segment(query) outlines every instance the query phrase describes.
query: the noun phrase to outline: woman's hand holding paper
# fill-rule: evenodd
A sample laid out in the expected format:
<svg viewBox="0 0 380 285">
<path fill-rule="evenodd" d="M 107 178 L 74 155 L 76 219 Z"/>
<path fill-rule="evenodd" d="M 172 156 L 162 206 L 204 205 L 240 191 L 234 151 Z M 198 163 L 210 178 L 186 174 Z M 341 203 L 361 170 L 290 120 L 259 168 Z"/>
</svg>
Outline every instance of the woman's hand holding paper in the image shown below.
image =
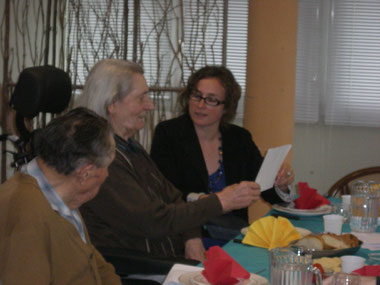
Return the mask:
<svg viewBox="0 0 380 285">
<path fill-rule="evenodd" d="M 288 163 L 284 163 L 277 174 L 275 182 L 275 186 L 279 187 L 284 192 L 288 190 L 288 186 L 292 184 L 294 181 L 294 172 L 290 165 Z"/>
</svg>

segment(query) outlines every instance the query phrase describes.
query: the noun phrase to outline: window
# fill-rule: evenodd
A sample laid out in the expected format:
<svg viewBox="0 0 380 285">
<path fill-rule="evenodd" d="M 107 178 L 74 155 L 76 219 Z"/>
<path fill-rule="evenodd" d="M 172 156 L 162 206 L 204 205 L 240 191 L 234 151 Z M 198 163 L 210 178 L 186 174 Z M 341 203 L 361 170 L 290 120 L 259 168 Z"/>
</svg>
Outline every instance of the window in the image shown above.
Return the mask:
<svg viewBox="0 0 380 285">
<path fill-rule="evenodd" d="M 155 97 L 167 99 L 174 98 L 176 93 L 186 84 L 187 79 L 191 72 L 207 64 L 226 64 L 232 71 L 245 92 L 245 84 L 248 20 L 248 0 L 206 0 L 202 1 L 182 0 L 166 0 L 162 1 L 148 0 L 133 1 L 119 0 L 110 1 L 88 0 L 69 1 L 68 16 L 69 25 L 68 34 L 68 46 L 71 56 L 70 66 L 76 83 L 83 86 L 88 72 L 95 62 L 105 57 L 122 58 L 138 61 L 144 68 L 148 84 L 152 89 Z M 238 113 L 242 118 L 244 97 L 238 106 Z M 157 103 L 159 109 L 161 103 Z"/>
<path fill-rule="evenodd" d="M 298 27 L 297 57 L 296 68 L 295 121 L 305 123 L 318 123 L 319 117 L 321 90 L 321 63 L 320 65 L 322 47 L 321 44 L 322 31 L 321 10 L 321 4 L 319 0 L 315 1 L 299 0 Z"/>
<path fill-rule="evenodd" d="M 299 0 L 299 20 L 296 85 L 296 102 L 295 121 L 303 123 L 315 123 L 321 121 L 328 125 L 366 126 L 375 127 L 380 126 L 380 21 L 380 2 L 375 0 Z"/>
<path fill-rule="evenodd" d="M 123 58 L 125 53 L 125 48 L 124 38 L 130 36 L 131 32 L 125 33 L 124 16 L 124 8 L 123 1 L 113 1 L 79 0 L 77 1 L 68 1 L 67 50 L 68 59 L 70 67 L 69 69 L 72 79 L 73 85 L 83 85 L 86 77 L 91 68 L 98 60 L 111 57 L 118 58 Z"/>
</svg>

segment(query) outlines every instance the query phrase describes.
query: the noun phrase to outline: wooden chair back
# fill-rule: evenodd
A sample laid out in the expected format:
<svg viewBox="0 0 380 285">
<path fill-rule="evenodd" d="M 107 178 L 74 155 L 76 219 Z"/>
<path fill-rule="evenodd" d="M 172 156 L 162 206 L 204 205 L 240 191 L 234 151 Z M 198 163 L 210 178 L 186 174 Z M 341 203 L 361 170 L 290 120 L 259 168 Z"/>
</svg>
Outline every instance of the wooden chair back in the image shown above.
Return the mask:
<svg viewBox="0 0 380 285">
<path fill-rule="evenodd" d="M 353 183 L 358 180 L 363 180 L 365 181 L 374 180 L 380 183 L 380 166 L 375 166 L 377 167 L 372 167 L 360 169 L 350 173 L 345 176 L 337 181 L 327 192 L 329 197 L 338 197 L 345 194 L 350 194 L 350 188 Z"/>
</svg>

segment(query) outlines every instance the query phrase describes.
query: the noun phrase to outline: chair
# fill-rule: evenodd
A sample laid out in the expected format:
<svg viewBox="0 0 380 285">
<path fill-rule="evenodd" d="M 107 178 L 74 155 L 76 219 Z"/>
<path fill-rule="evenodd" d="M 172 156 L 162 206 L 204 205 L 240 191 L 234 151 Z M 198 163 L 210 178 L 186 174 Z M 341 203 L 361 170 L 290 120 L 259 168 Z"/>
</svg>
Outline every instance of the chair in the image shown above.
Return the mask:
<svg viewBox="0 0 380 285">
<path fill-rule="evenodd" d="M 34 119 L 39 113 L 51 113 L 52 115 L 60 113 L 66 109 L 70 101 L 72 92 L 71 80 L 68 74 L 64 71 L 58 68 L 51 66 L 38 66 L 24 69 L 20 74 L 10 101 L 11 107 L 16 111 L 15 120 L 18 136 L 14 135 L 6 134 L 1 135 L 0 140 L 10 140 L 16 148 L 16 152 L 10 152 L 13 156 L 13 162 L 11 166 L 16 168 L 28 162 L 34 157 L 33 138 L 35 130 L 31 130 L 31 126 L 26 127 L 25 119 L 30 120 Z"/>
<path fill-rule="evenodd" d="M 352 183 L 358 180 L 374 180 L 379 182 L 380 184 L 380 166 L 375 166 L 377 167 L 372 167 L 360 169 L 350 173 L 345 176 L 337 181 L 327 192 L 329 197 L 334 197 L 346 194 L 350 194 L 350 187 Z"/>
</svg>

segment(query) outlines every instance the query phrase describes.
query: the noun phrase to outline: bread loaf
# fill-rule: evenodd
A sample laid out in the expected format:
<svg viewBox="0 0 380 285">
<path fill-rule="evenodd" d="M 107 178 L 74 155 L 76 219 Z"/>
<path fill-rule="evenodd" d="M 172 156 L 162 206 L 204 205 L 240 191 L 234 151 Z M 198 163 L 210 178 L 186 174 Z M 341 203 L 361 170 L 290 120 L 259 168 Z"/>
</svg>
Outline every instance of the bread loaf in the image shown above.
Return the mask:
<svg viewBox="0 0 380 285">
<path fill-rule="evenodd" d="M 347 243 L 342 240 L 341 236 L 339 236 L 335 234 L 327 233 L 329 234 L 322 234 L 321 237 L 324 243 L 324 249 L 345 249 L 350 247 Z"/>
<path fill-rule="evenodd" d="M 348 245 L 349 245 L 350 249 L 352 247 L 357 247 L 359 244 L 359 240 L 355 235 L 348 233 L 346 234 L 341 235 L 342 240 Z"/>
<path fill-rule="evenodd" d="M 318 250 L 341 249 L 351 248 L 359 245 L 359 241 L 357 237 L 351 234 L 338 235 L 330 233 L 325 233 L 327 234 L 311 235 L 307 236 L 300 239 L 295 244 L 299 246 L 303 246 L 307 248 Z"/>
<path fill-rule="evenodd" d="M 303 246 L 310 249 L 321 250 L 323 250 L 324 246 L 323 241 L 319 236 L 315 235 L 309 235 L 307 236 L 302 238 L 296 242 L 296 245 L 301 246 Z"/>
</svg>

